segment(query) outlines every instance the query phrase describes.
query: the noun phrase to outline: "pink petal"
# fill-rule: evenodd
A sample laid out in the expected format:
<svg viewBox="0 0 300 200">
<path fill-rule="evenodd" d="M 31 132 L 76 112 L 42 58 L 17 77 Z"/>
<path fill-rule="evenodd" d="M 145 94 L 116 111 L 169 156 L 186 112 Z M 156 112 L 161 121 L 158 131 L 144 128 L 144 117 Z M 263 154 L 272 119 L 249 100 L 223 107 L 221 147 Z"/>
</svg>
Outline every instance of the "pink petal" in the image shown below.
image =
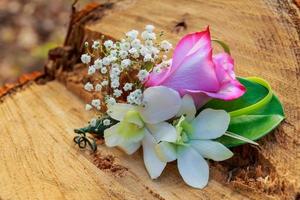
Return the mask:
<svg viewBox="0 0 300 200">
<path fill-rule="evenodd" d="M 192 90 L 203 90 L 212 92 L 216 92 L 220 87 L 219 83 L 217 79 L 214 67 L 214 64 L 212 60 L 212 50 L 207 51 L 203 51 L 200 47 L 199 50 L 188 56 L 182 62 L 180 67 L 169 76 L 162 82 L 162 85 L 169 87 L 178 91 L 182 95 L 184 95 L 183 91 L 187 89 Z"/>
<path fill-rule="evenodd" d="M 240 97 L 245 93 L 246 89 L 243 85 L 236 80 L 232 79 L 231 81 L 221 86 L 220 90 L 217 92 L 211 92 L 195 90 L 186 90 L 186 92 L 192 95 L 194 99 L 195 102 L 199 103 L 203 102 L 203 98 L 206 100 L 203 96 L 203 94 L 207 95 L 208 97 L 226 100 L 227 101 L 236 99 Z M 203 104 L 201 105 L 197 104 L 197 107 L 202 106 Z"/>
<path fill-rule="evenodd" d="M 229 82 L 223 85 L 222 86 L 220 90 L 216 93 L 210 93 L 206 92 L 207 95 L 214 98 L 222 99 L 227 101 L 236 99 L 240 97 L 246 92 L 246 88 L 238 81 L 233 79 Z"/>
<path fill-rule="evenodd" d="M 151 87 L 160 85 L 161 83 L 169 73 L 170 69 L 171 68 L 166 68 L 162 69 L 162 71 L 158 72 L 156 72 L 154 71 L 149 74 L 148 79 L 145 83 L 146 88 L 147 87 Z"/>
<path fill-rule="evenodd" d="M 146 84 L 147 87 L 151 86 L 162 85 L 169 87 L 178 91 L 182 96 L 186 94 L 191 94 L 197 106 L 198 107 L 204 105 L 210 98 L 216 98 L 226 100 L 232 100 L 238 98 L 244 94 L 246 90 L 245 87 L 236 80 L 234 72 L 234 61 L 230 55 L 226 53 L 222 53 L 212 56 L 211 38 L 210 37 L 209 26 L 205 31 L 189 34 L 183 37 L 177 45 L 174 51 L 172 63 L 171 67 L 162 71 L 161 73 L 152 72 Z"/>
<path fill-rule="evenodd" d="M 177 69 L 178 66 L 182 63 L 186 56 L 192 54 L 200 49 L 200 48 L 210 50 L 211 48 L 211 41 L 209 28 L 208 26 L 206 30 L 201 32 L 197 32 L 185 35 L 178 43 L 174 51 L 173 56 L 172 71 Z"/>
<path fill-rule="evenodd" d="M 219 82 L 229 81 L 231 79 L 235 79 L 234 68 L 234 61 L 232 57 L 229 54 L 225 53 L 220 53 L 218 54 L 213 56 L 213 60 L 215 64 L 216 73 L 218 78 Z"/>
<path fill-rule="evenodd" d="M 180 40 L 176 46 L 176 47 L 173 54 L 172 63 L 171 67 L 168 68 L 164 70 L 159 73 L 155 72 L 150 73 L 149 77 L 145 85 L 147 87 L 161 85 L 164 81 L 168 77 L 174 72 L 175 72 L 178 67 L 181 66 L 186 58 L 191 56 L 197 52 L 207 52 L 211 51 L 211 41 L 209 27 L 205 30 L 206 31 L 192 33 L 185 36 Z"/>
</svg>

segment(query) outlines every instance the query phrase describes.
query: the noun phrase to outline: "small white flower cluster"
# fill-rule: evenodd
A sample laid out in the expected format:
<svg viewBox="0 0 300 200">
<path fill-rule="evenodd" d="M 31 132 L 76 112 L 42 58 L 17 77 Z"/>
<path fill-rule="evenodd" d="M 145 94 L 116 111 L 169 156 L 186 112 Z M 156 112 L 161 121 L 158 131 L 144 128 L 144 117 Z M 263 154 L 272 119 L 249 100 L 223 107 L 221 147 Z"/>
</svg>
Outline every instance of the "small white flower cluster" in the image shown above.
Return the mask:
<svg viewBox="0 0 300 200">
<path fill-rule="evenodd" d="M 172 48 L 172 44 L 166 40 L 163 40 L 160 45 L 160 46 L 163 50 L 168 51 Z"/>
<path fill-rule="evenodd" d="M 90 92 L 94 89 L 93 84 L 92 84 L 89 82 L 87 82 L 84 87 L 85 90 Z"/>
<path fill-rule="evenodd" d="M 164 68 L 168 67 L 170 63 L 167 59 L 166 53 L 172 48 L 172 44 L 166 40 L 161 40 L 162 33 L 158 35 L 154 32 L 155 28 L 153 25 L 147 25 L 141 34 L 136 30 L 131 30 L 125 34 L 125 38 L 115 42 L 111 40 L 106 40 L 94 41 L 89 50 L 89 43 L 85 42 L 86 53 L 81 56 L 81 61 L 88 66 L 88 75 L 93 75 L 99 73 L 100 81 L 96 83 L 87 82 L 84 86 L 84 89 L 89 92 L 105 92 L 105 99 L 103 103 L 107 105 L 111 105 L 119 101 L 124 102 L 135 105 L 140 105 L 142 101 L 143 84 L 147 81 L 150 71 L 159 72 Z M 102 106 L 100 99 L 94 99 L 91 103 L 86 105 L 86 110 L 90 110 L 93 108 L 100 110 Z M 104 55 L 101 57 L 97 57 L 94 55 Z"/>
<path fill-rule="evenodd" d="M 108 96 L 106 96 L 105 101 L 105 103 L 109 106 L 114 105 L 116 102 L 115 98 Z"/>
<path fill-rule="evenodd" d="M 89 64 L 91 61 L 91 56 L 88 54 L 83 54 L 81 57 L 81 59 L 82 63 L 87 64 Z"/>
<path fill-rule="evenodd" d="M 96 127 L 97 125 L 97 118 L 92 118 L 89 123 L 91 125 L 89 126 Z M 104 119 L 102 123 L 103 123 L 104 126 L 109 126 L 111 124 L 111 120 L 109 119 Z"/>
<path fill-rule="evenodd" d="M 123 91 L 128 91 L 132 90 L 133 84 L 134 83 L 126 83 L 123 88 L 125 90 Z"/>
<path fill-rule="evenodd" d="M 136 89 L 136 90 L 130 93 L 127 97 L 127 102 L 130 104 L 141 105 L 142 101 L 142 90 L 140 89 Z"/>
<path fill-rule="evenodd" d="M 142 82 L 145 82 L 147 79 L 149 75 L 149 72 L 148 71 L 143 69 L 142 71 L 141 69 L 137 75 L 138 79 Z"/>
<path fill-rule="evenodd" d="M 85 108 L 87 111 L 92 109 L 93 107 L 97 109 L 98 110 L 102 109 L 101 108 L 101 100 L 99 99 L 93 99 L 90 104 L 86 104 Z"/>
</svg>

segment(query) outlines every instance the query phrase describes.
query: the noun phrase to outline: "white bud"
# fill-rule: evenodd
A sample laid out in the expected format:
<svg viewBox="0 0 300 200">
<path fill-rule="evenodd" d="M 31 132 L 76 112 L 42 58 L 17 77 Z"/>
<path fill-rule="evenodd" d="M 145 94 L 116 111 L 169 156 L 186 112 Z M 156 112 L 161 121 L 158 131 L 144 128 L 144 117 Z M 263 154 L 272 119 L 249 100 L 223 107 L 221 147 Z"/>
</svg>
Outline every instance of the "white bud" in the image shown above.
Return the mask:
<svg viewBox="0 0 300 200">
<path fill-rule="evenodd" d="M 121 67 L 126 68 L 130 66 L 131 64 L 131 60 L 127 59 L 125 59 L 121 61 Z"/>
<path fill-rule="evenodd" d="M 138 74 L 137 75 L 138 79 L 142 82 L 143 82 L 148 78 L 149 74 L 150 73 L 146 70 L 140 70 Z"/>
<path fill-rule="evenodd" d="M 131 46 L 135 48 L 139 49 L 141 45 L 141 43 L 139 39 L 135 39 L 131 42 Z"/>
<path fill-rule="evenodd" d="M 116 79 L 111 82 L 111 87 L 114 88 L 118 88 L 120 85 L 119 80 Z"/>
<path fill-rule="evenodd" d="M 118 76 L 121 72 L 119 68 L 115 67 L 114 66 L 111 70 L 111 75 Z"/>
<path fill-rule="evenodd" d="M 93 127 L 96 127 L 97 121 L 97 119 L 96 118 L 92 118 L 90 121 L 90 125 Z"/>
<path fill-rule="evenodd" d="M 82 56 L 81 54 L 81 59 L 82 63 L 87 64 L 91 62 L 91 56 L 88 54 L 83 54 Z"/>
<path fill-rule="evenodd" d="M 139 32 L 136 30 L 132 30 L 128 32 L 127 31 L 126 36 L 132 40 L 136 39 L 138 35 Z"/>
<path fill-rule="evenodd" d="M 144 31 L 143 33 L 142 31 L 141 37 L 145 40 L 155 40 L 156 38 L 156 34 L 152 32 Z"/>
<path fill-rule="evenodd" d="M 95 73 L 96 71 L 95 67 L 92 65 L 93 66 L 89 66 L 88 73 L 88 75 L 91 75 Z"/>
<path fill-rule="evenodd" d="M 112 55 L 109 55 L 108 57 L 110 61 L 110 63 L 115 62 L 117 59 L 117 57 Z"/>
<path fill-rule="evenodd" d="M 128 51 L 130 48 L 130 43 L 128 42 L 121 42 L 120 45 L 120 49 L 126 51 Z"/>
<path fill-rule="evenodd" d="M 128 51 L 130 54 L 134 54 L 138 53 L 137 49 L 133 47 L 134 48 L 132 48 Z"/>
<path fill-rule="evenodd" d="M 108 57 L 104 57 L 102 60 L 102 64 L 106 66 L 110 64 L 111 63 L 111 59 Z"/>
<path fill-rule="evenodd" d="M 128 91 L 132 90 L 132 88 L 133 84 L 131 83 L 126 83 L 123 87 L 124 91 Z"/>
<path fill-rule="evenodd" d="M 106 67 L 102 67 L 101 69 L 101 73 L 104 74 L 106 74 L 108 70 L 107 69 Z"/>
<path fill-rule="evenodd" d="M 98 41 L 94 41 L 92 47 L 94 49 L 98 49 L 100 46 L 100 42 Z"/>
<path fill-rule="evenodd" d="M 148 62 L 153 61 L 153 59 L 151 55 L 152 54 L 146 54 L 144 57 L 144 62 L 147 62 L 150 61 Z"/>
<path fill-rule="evenodd" d="M 110 51 L 110 55 L 116 57 L 117 56 L 117 52 L 119 52 L 115 49 Z"/>
<path fill-rule="evenodd" d="M 110 125 L 111 123 L 112 122 L 108 119 L 104 119 L 106 120 L 103 120 L 103 125 L 106 126 Z"/>
<path fill-rule="evenodd" d="M 158 53 L 159 55 L 159 51 L 160 52 L 158 48 L 154 47 L 151 48 L 151 52 L 155 57 Z"/>
<path fill-rule="evenodd" d="M 97 58 L 94 62 L 94 65 L 95 69 L 99 69 L 103 66 L 102 61 L 102 60 L 98 58 L 98 60 Z"/>
<path fill-rule="evenodd" d="M 163 40 L 160 44 L 160 48 L 164 50 L 164 51 L 168 51 L 172 48 L 172 44 L 166 40 Z"/>
<path fill-rule="evenodd" d="M 104 46 L 108 49 L 112 48 L 114 44 L 112 40 L 107 40 L 104 42 Z"/>
<path fill-rule="evenodd" d="M 85 110 L 88 111 L 92 109 L 92 106 L 90 104 L 86 104 L 85 106 Z"/>
<path fill-rule="evenodd" d="M 128 56 L 128 52 L 123 50 L 122 49 L 119 53 L 119 56 L 122 58 L 120 59 L 124 59 Z"/>
<path fill-rule="evenodd" d="M 150 25 L 146 25 L 145 28 L 145 30 L 149 32 L 154 32 L 152 31 L 156 28 L 154 26 L 149 24 Z"/>
<path fill-rule="evenodd" d="M 113 95 L 118 98 L 119 97 L 121 96 L 123 92 L 121 90 L 117 89 L 115 89 Z"/>
<path fill-rule="evenodd" d="M 94 89 L 93 84 L 92 84 L 89 82 L 87 82 L 84 86 L 84 88 L 85 90 L 90 92 Z"/>
<path fill-rule="evenodd" d="M 130 93 L 127 97 L 127 101 L 130 105 L 131 104 L 141 105 L 142 101 L 142 91 L 139 89 L 136 90 Z"/>
<path fill-rule="evenodd" d="M 102 89 L 102 85 L 98 83 L 97 85 L 96 83 L 95 90 L 96 91 L 101 91 Z"/>
<path fill-rule="evenodd" d="M 101 82 L 102 87 L 103 86 L 107 86 L 108 84 L 108 82 L 109 81 L 105 80 Z"/>
<path fill-rule="evenodd" d="M 95 99 L 91 101 L 91 105 L 97 108 L 101 105 L 101 103 L 100 99 Z"/>
<path fill-rule="evenodd" d="M 106 102 L 108 106 L 112 106 L 112 105 L 116 104 L 116 102 L 115 98 L 111 97 L 108 96 L 105 101 Z"/>
</svg>

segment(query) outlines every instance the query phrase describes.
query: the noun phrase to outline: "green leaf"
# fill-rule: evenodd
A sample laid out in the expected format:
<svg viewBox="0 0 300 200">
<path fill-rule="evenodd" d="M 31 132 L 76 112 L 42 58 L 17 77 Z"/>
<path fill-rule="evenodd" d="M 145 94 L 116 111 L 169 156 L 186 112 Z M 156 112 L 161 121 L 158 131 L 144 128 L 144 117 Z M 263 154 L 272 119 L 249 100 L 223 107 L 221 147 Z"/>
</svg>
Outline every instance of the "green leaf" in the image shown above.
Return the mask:
<svg viewBox="0 0 300 200">
<path fill-rule="evenodd" d="M 154 66 L 154 63 L 150 62 L 146 62 L 144 66 L 142 67 L 148 71 L 151 71 Z"/>
<path fill-rule="evenodd" d="M 220 40 L 216 39 L 212 39 L 212 41 L 217 43 L 218 44 L 222 47 L 224 51 L 230 55 L 231 53 L 230 54 L 230 49 L 228 45 L 224 42 Z"/>
<path fill-rule="evenodd" d="M 241 97 L 233 101 L 212 100 L 204 106 L 209 108 L 218 109 L 223 109 L 231 114 L 231 119 L 228 131 L 242 136 L 254 141 L 264 136 L 270 132 L 279 125 L 284 118 L 284 113 L 283 108 L 277 96 L 272 92 L 270 87 L 264 80 L 257 78 L 239 78 L 239 81 L 247 88 L 247 92 Z M 217 140 L 228 147 L 238 146 L 243 144 L 246 142 L 239 140 L 235 139 L 225 135 Z"/>
</svg>

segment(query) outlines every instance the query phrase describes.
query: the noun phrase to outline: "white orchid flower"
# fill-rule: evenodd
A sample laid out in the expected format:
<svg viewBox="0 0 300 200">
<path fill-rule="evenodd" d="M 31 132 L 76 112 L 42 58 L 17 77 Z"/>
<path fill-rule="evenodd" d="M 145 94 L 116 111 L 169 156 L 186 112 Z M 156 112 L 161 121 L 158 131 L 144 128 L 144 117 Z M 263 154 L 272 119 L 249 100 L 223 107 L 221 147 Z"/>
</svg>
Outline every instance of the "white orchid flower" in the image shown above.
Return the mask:
<svg viewBox="0 0 300 200">
<path fill-rule="evenodd" d="M 151 178 L 155 178 L 159 177 L 166 165 L 166 162 L 161 161 L 157 156 L 154 148 L 158 141 L 176 142 L 177 134 L 175 127 L 165 121 L 175 116 L 178 112 L 181 106 L 181 99 L 179 94 L 175 90 L 162 86 L 153 87 L 147 88 L 144 92 L 141 106 L 137 106 L 121 103 L 114 104 L 108 108 L 108 114 L 114 119 L 120 121 L 120 122 L 104 131 L 105 144 L 110 147 L 117 146 L 124 150 L 127 154 L 131 154 L 138 150 L 141 145 L 143 145 L 143 153 L 145 166 Z"/>
<path fill-rule="evenodd" d="M 182 105 L 179 111 L 178 115 L 182 115 L 176 126 L 177 136 L 176 142 L 160 141 L 155 147 L 156 152 L 161 161 L 166 162 L 177 160 L 178 169 L 184 181 L 189 185 L 196 188 L 202 188 L 207 185 L 209 177 L 209 168 L 208 164 L 204 158 L 211 159 L 215 161 L 221 161 L 230 158 L 233 154 L 230 150 L 220 143 L 212 140 L 222 136 L 226 131 L 229 125 L 230 117 L 228 113 L 223 110 L 204 109 L 195 119 L 196 109 L 192 97 L 188 95 L 185 95 L 182 100 Z M 186 117 L 182 116 L 186 114 Z"/>
</svg>

